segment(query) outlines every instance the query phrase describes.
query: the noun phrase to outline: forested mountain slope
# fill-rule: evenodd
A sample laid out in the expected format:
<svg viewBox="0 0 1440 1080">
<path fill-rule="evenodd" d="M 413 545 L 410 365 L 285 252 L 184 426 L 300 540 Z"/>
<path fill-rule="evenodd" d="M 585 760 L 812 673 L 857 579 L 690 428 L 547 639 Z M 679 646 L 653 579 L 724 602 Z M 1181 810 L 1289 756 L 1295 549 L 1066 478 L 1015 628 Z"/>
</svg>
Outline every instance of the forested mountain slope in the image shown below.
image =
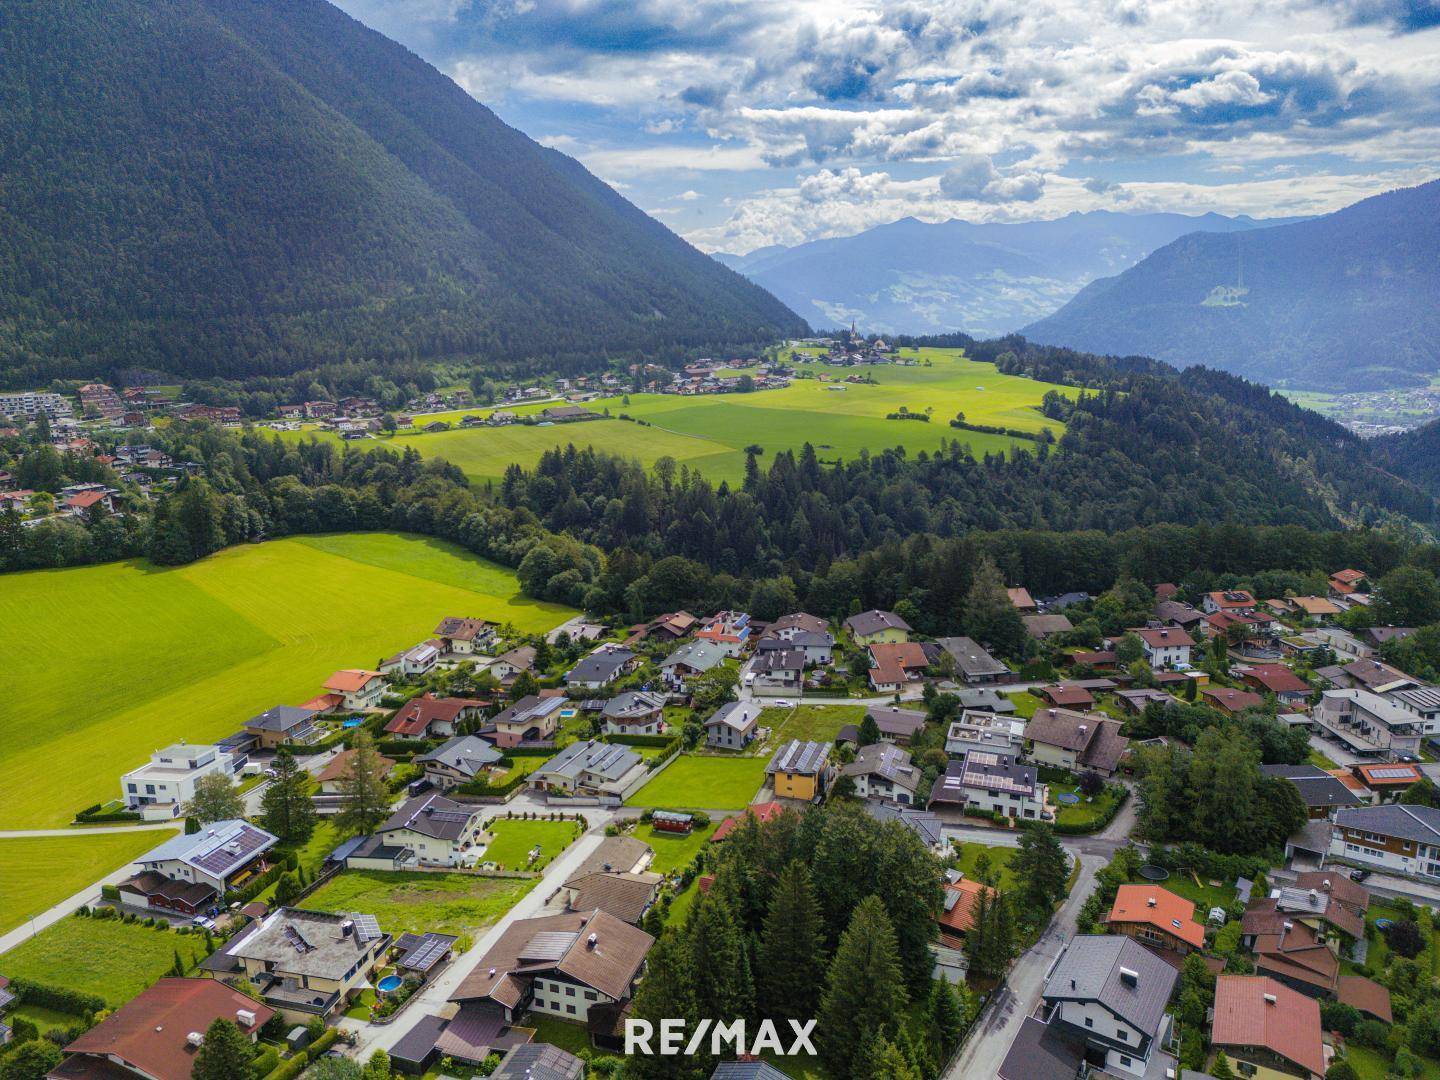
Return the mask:
<svg viewBox="0 0 1440 1080">
<path fill-rule="evenodd" d="M 1377 438 L 1370 443 L 1375 458 L 1396 474 L 1402 476 L 1440 498 L 1440 418 L 1411 431 Z"/>
<path fill-rule="evenodd" d="M 1093 282 L 1060 310 L 1023 330 L 1030 339 L 1103 353 L 1141 353 L 1178 365 L 1206 364 L 1277 385 L 1326 390 L 1422 385 L 1440 368 L 1440 183 L 1432 183 L 1379 195 L 1329 215 L 1300 222 L 1230 234 L 1198 233 L 1177 239 L 1118 276 Z"/>
<path fill-rule="evenodd" d="M 85 376 L 123 364 L 198 376 L 285 372 L 334 360 L 471 355 L 569 360 L 641 351 L 671 358 L 691 349 L 737 347 L 804 330 L 803 322 L 770 295 L 697 251 L 566 157 L 513 130 L 430 65 L 321 0 L 10 0 L 0 18 L 0 375 L 10 385 L 38 384 L 54 376 Z"/>
</svg>

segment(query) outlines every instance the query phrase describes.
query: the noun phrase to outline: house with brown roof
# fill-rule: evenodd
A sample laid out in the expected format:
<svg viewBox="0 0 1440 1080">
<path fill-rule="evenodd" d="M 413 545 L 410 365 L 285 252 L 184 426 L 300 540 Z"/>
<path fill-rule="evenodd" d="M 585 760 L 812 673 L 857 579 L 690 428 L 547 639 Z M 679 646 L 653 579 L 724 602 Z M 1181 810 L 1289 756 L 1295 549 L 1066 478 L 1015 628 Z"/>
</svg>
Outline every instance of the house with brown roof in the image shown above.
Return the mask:
<svg viewBox="0 0 1440 1080">
<path fill-rule="evenodd" d="M 1227 612 L 1234 614 L 1251 614 L 1257 609 L 1257 602 L 1252 594 L 1244 590 L 1234 589 L 1213 591 L 1206 594 L 1202 601 L 1201 610 L 1206 613 Z"/>
<path fill-rule="evenodd" d="M 225 950 L 259 991 L 264 1001 L 292 1022 L 303 1023 L 314 1017 L 328 1018 L 349 1005 L 370 982 L 392 939 L 378 928 L 373 917 L 281 907 L 267 916 L 237 943 L 228 943 Z"/>
<path fill-rule="evenodd" d="M 1308 701 L 1311 691 L 1310 686 L 1283 663 L 1263 663 L 1239 668 L 1240 680 L 1256 691 L 1273 694 L 1280 702 L 1289 705 L 1301 705 Z"/>
<path fill-rule="evenodd" d="M 218 1019 L 233 1021 L 247 1040 L 254 1044 L 260 1030 L 276 1011 L 216 980 L 164 977 L 64 1047 L 64 1060 L 47 1074 L 47 1080 L 120 1080 L 125 1077 L 171 1080 L 184 1080 L 192 1075 L 195 1057 L 211 1024 Z"/>
<path fill-rule="evenodd" d="M 1025 614 L 1033 614 L 1037 609 L 1037 605 L 1028 590 L 1023 587 L 1013 587 L 1006 590 L 1010 603 L 1019 611 Z"/>
<path fill-rule="evenodd" d="M 1375 1020 L 1388 1026 L 1393 1023 L 1393 1014 L 1389 989 L 1371 979 L 1356 975 L 1341 975 L 1337 982 L 1336 997 L 1338 1001 L 1354 1008 L 1367 1018 Z"/>
<path fill-rule="evenodd" d="M 434 636 L 448 653 L 459 655 L 471 655 L 482 652 L 494 642 L 496 635 L 496 628 L 486 620 L 466 617 L 446 617 L 435 627 Z"/>
<path fill-rule="evenodd" d="M 878 642 L 868 646 L 870 665 L 868 675 L 871 686 L 879 693 L 898 693 L 903 691 L 908 685 L 921 679 L 930 662 L 923 647 L 916 642 Z"/>
<path fill-rule="evenodd" d="M 1072 683 L 1061 683 L 1036 689 L 1032 692 L 1050 705 L 1059 708 L 1091 708 L 1095 703 L 1095 698 L 1088 688 Z"/>
<path fill-rule="evenodd" d="M 353 749 L 344 749 L 335 755 L 316 776 L 321 793 L 334 795 L 341 794 L 343 782 L 353 773 L 353 764 L 357 751 Z M 380 769 L 387 775 L 396 766 L 396 760 L 376 753 L 375 758 Z"/>
<path fill-rule="evenodd" d="M 450 697 L 437 698 L 431 692 L 406 702 L 385 726 L 386 733 L 402 739 L 447 738 L 456 734 L 462 721 L 478 719 L 491 702 L 477 699 Z"/>
<path fill-rule="evenodd" d="M 1294 923 L 1306 926 L 1316 940 L 1337 957 L 1349 954 L 1349 943 L 1363 939 L 1365 934 L 1365 915 L 1369 902 L 1369 892 L 1343 874 L 1320 871 L 1299 875 L 1296 884 L 1273 889 L 1271 896 L 1252 898 L 1242 918 L 1242 943 L 1254 952 L 1257 941 L 1274 947 Z M 1308 963 L 1307 969 L 1328 977 L 1329 965 Z M 1307 946 L 1309 938 L 1292 943 L 1296 949 Z"/>
<path fill-rule="evenodd" d="M 1120 886 L 1106 922 L 1111 932 L 1123 934 L 1153 949 L 1166 950 L 1184 955 L 1204 947 L 1204 926 L 1194 919 L 1195 909 L 1194 903 L 1166 889 L 1148 884 L 1127 884 Z"/>
<path fill-rule="evenodd" d="M 510 685 L 522 673 L 535 671 L 536 650 L 534 646 L 525 645 L 509 650 L 498 657 L 490 664 L 488 671 L 503 685 Z"/>
<path fill-rule="evenodd" d="M 948 871 L 942 907 L 936 918 L 938 924 L 941 944 L 953 948 L 961 948 L 966 934 L 974 928 L 983 894 L 993 895 L 995 891 L 979 882 L 956 876 L 950 881 L 950 875 L 956 875 L 956 871 Z"/>
<path fill-rule="evenodd" d="M 1195 644 L 1189 633 L 1182 627 L 1161 626 L 1137 628 L 1130 630 L 1140 639 L 1146 660 L 1152 669 L 1172 668 L 1190 663 L 1191 651 Z"/>
<path fill-rule="evenodd" d="M 864 715 L 874 720 L 882 742 L 908 746 L 916 736 L 925 729 L 926 713 L 918 710 L 903 709 L 896 705 L 869 707 Z M 859 725 L 847 724 L 839 729 L 836 739 L 837 743 L 858 743 Z"/>
<path fill-rule="evenodd" d="M 1326 1067 L 1318 1002 L 1264 976 L 1219 975 L 1216 982 L 1210 1044 L 1217 1050 L 1223 1051 L 1240 1072 L 1270 1070 L 1308 1080 L 1320 1080 Z"/>
<path fill-rule="evenodd" d="M 1360 585 L 1367 580 L 1367 574 L 1354 569 L 1344 569 L 1330 575 L 1327 583 L 1331 595 L 1336 596 L 1347 597 L 1356 592 Z"/>
<path fill-rule="evenodd" d="M 1043 764 L 1073 770 L 1090 770 L 1106 777 L 1113 776 L 1128 746 L 1128 740 L 1120 735 L 1121 724 L 1100 714 L 1088 714 L 1060 708 L 1038 709 L 1025 727 L 1025 739 L 1032 759 Z"/>
<path fill-rule="evenodd" d="M 1234 688 L 1215 686 L 1205 686 L 1200 691 L 1204 703 L 1228 715 L 1236 716 L 1250 708 L 1263 708 L 1264 700 L 1259 694 Z"/>
<path fill-rule="evenodd" d="M 847 618 L 843 625 L 857 645 L 866 646 L 879 643 L 900 643 L 908 641 L 911 628 L 903 618 L 892 612 L 874 609 Z"/>
<path fill-rule="evenodd" d="M 1342 609 L 1335 603 L 1327 598 L 1315 596 L 1297 596 L 1287 598 L 1293 612 L 1306 622 L 1318 624 L 1329 620 L 1340 613 Z"/>
<path fill-rule="evenodd" d="M 1073 630 L 1073 625 L 1066 615 L 1057 613 L 1022 616 L 1022 623 L 1027 633 L 1036 641 L 1043 641 L 1050 637 Z"/>
<path fill-rule="evenodd" d="M 344 669 L 333 674 L 322 687 L 329 693 L 340 695 L 344 709 L 355 711 L 378 708 L 388 684 L 381 673 L 362 669 Z"/>
<path fill-rule="evenodd" d="M 1406 790 L 1422 779 L 1423 775 L 1417 765 L 1397 762 L 1357 764 L 1351 766 L 1351 773 L 1379 801 L 1390 801 L 1398 798 Z"/>
<path fill-rule="evenodd" d="M 1340 961 L 1331 946 L 1329 935 L 1307 923 L 1291 918 L 1281 918 L 1278 925 L 1272 922 L 1258 927 L 1258 932 L 1246 938 L 1253 953 L 1257 972 L 1276 979 L 1297 991 L 1312 997 L 1333 996 L 1340 969 Z"/>
</svg>

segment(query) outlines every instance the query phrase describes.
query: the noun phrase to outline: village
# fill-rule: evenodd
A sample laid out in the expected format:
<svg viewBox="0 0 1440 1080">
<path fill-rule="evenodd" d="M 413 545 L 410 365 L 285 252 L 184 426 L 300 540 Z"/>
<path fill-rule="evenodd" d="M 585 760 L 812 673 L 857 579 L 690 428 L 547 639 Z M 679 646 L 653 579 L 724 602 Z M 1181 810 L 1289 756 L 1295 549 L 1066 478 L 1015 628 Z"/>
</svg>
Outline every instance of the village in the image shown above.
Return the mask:
<svg viewBox="0 0 1440 1080">
<path fill-rule="evenodd" d="M 677 612 L 622 627 L 576 617 L 542 635 L 440 612 L 431 638 L 322 680 L 308 700 L 270 704 L 213 744 L 180 742 L 118 767 L 114 800 L 77 810 L 74 827 L 175 829 L 129 866 L 0 940 L 0 1003 L 9 1039 L 47 1023 L 64 1050 L 53 1077 L 167 1076 L 217 1020 L 231 1021 L 271 1077 L 292 1076 L 332 1048 L 417 1075 L 582 1075 L 594 1054 L 618 1053 L 652 945 L 714 885 L 717 852 L 735 832 L 848 805 L 904 830 L 943 869 L 944 888 L 928 934 L 933 978 L 961 995 L 968 1032 L 944 1064 L 943 1076 L 997 1075 L 1010 1080 L 1179 1075 L 1183 1067 L 1314 1078 L 1382 1047 L 1405 965 L 1434 946 L 1429 908 L 1440 899 L 1440 821 L 1431 740 L 1440 730 L 1440 691 L 1379 658 L 1409 628 L 1344 629 L 1345 614 L 1377 602 L 1364 573 L 1337 568 L 1322 594 L 1261 597 L 1238 587 L 1191 595 L 1169 582 L 1154 586 L 1148 619 L 1096 639 L 1103 599 L 1079 593 L 1037 598 L 1017 584 L 996 598 L 1024 630 L 1022 648 L 917 633 L 913 613 L 861 610 L 836 623 L 799 611 L 762 621 L 743 611 Z M 1150 819 L 1146 793 L 1161 760 L 1189 760 L 1174 723 L 1201 715 L 1262 728 L 1298 760 L 1256 766 L 1255 781 L 1284 788 L 1283 862 L 1132 838 Z M 64 965 L 43 967 L 47 937 L 67 935 L 100 965 L 126 965 L 125 943 L 104 935 L 129 925 L 178 941 L 173 969 L 118 1003 L 93 996 Z M 1033 898 L 1028 917 L 1012 925 L 1006 894 Z M 759 1061 L 726 1064 L 723 1076 L 769 1076 Z"/>
</svg>

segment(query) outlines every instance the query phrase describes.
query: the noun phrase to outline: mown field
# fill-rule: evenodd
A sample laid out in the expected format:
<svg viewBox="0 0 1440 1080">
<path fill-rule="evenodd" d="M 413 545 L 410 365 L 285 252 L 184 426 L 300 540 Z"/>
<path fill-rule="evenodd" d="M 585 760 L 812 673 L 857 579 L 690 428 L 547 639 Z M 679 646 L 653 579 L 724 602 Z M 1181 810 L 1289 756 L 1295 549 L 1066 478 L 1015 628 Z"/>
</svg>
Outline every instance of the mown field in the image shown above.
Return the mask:
<svg viewBox="0 0 1440 1080">
<path fill-rule="evenodd" d="M 62 919 L 3 955 L 4 974 L 12 978 L 25 978 L 100 996 L 113 1008 L 122 1005 L 169 972 L 177 951 L 187 968 L 205 956 L 204 938 L 112 919 L 105 920 L 72 916 Z"/>
<path fill-rule="evenodd" d="M 531 632 L 556 625 L 574 613 L 519 597 L 513 573 L 437 540 L 390 534 L 352 534 L 290 539 L 234 548 L 186 567 L 162 569 L 137 560 L 83 568 L 7 575 L 0 591 L 0 654 L 7 658 L 6 721 L 0 743 L 0 829 L 64 825 L 79 808 L 118 796 L 119 775 L 173 741 L 203 742 L 231 734 L 251 716 L 275 704 L 299 704 L 319 692 L 320 685 L 336 668 L 365 666 L 426 637 L 446 614 L 483 617 Z"/>
<path fill-rule="evenodd" d="M 1045 392 L 1053 388 L 1074 394 L 1072 389 L 999 373 L 992 364 L 966 360 L 960 350 L 925 349 L 906 352 L 931 365 L 912 367 L 835 368 L 802 362 L 801 371 L 827 375 L 830 381 L 797 378 L 790 387 L 739 395 L 682 396 L 643 394 L 606 398 L 587 405 L 596 413 L 608 409 L 612 418 L 569 425 L 487 428 L 399 434 L 387 441 L 449 460 L 477 482 L 497 480 L 511 462 L 531 467 L 547 449 L 572 444 L 626 455 L 648 466 L 666 455 L 716 481 L 742 479 L 747 445 L 761 445 L 768 455 L 813 444 L 822 460 L 853 459 L 863 450 L 874 452 L 903 444 L 910 452 L 936 449 L 942 440 L 961 438 L 978 454 L 1012 448 L 1018 441 L 1008 437 L 951 429 L 948 421 L 962 410 L 968 422 L 1034 431 L 1049 428 L 1059 434 L 1064 426 L 1042 417 L 1037 408 Z M 930 423 L 884 419 L 902 406 L 915 413 L 933 410 Z M 338 435 L 315 431 L 285 432 L 289 439 L 317 438 L 339 442 Z M 857 372 L 874 375 L 877 385 L 843 384 L 843 376 Z M 423 418 L 458 423 L 464 411 Z M 540 412 L 547 405 L 515 406 L 516 413 Z M 617 419 L 621 413 L 648 423 L 643 425 Z M 486 416 L 490 409 L 467 410 Z"/>
<path fill-rule="evenodd" d="M 382 930 L 396 936 L 403 932 L 439 932 L 461 937 L 466 948 L 478 934 L 496 922 L 535 885 L 534 880 L 519 878 L 490 878 L 467 874 L 347 870 L 328 881 L 306 900 L 306 906 L 314 910 L 344 913 L 361 912 L 375 915 Z"/>
<path fill-rule="evenodd" d="M 74 836 L 25 837 L 0 839 L 0 934 L 4 934 L 123 866 L 139 855 L 164 842 L 173 834 L 163 830 L 144 830 L 127 833 L 86 833 L 78 829 Z"/>
<path fill-rule="evenodd" d="M 723 757 L 683 754 L 627 800 L 626 806 L 678 809 L 742 809 L 750 804 L 764 783 L 768 759 L 759 757 Z"/>
</svg>

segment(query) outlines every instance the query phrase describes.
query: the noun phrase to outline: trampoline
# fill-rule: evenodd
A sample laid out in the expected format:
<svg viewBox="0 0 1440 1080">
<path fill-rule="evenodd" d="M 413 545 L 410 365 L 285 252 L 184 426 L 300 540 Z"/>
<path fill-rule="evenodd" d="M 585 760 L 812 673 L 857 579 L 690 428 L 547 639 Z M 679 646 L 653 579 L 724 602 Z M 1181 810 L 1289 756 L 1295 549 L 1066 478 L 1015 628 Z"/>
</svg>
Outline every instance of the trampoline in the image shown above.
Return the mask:
<svg viewBox="0 0 1440 1080">
<path fill-rule="evenodd" d="M 1063 793 L 1056 796 L 1056 801 L 1061 804 L 1068 805 L 1076 805 L 1081 801 L 1079 795 L 1072 793 Z"/>
<path fill-rule="evenodd" d="M 1152 864 L 1147 864 L 1140 867 L 1137 872 L 1142 877 L 1149 881 L 1157 882 L 1167 880 L 1171 873 L 1166 869 Z"/>
<path fill-rule="evenodd" d="M 1375 925 L 1379 930 L 1383 931 L 1388 929 L 1394 925 L 1392 920 L 1388 918 L 1377 918 L 1375 921 Z"/>
</svg>

